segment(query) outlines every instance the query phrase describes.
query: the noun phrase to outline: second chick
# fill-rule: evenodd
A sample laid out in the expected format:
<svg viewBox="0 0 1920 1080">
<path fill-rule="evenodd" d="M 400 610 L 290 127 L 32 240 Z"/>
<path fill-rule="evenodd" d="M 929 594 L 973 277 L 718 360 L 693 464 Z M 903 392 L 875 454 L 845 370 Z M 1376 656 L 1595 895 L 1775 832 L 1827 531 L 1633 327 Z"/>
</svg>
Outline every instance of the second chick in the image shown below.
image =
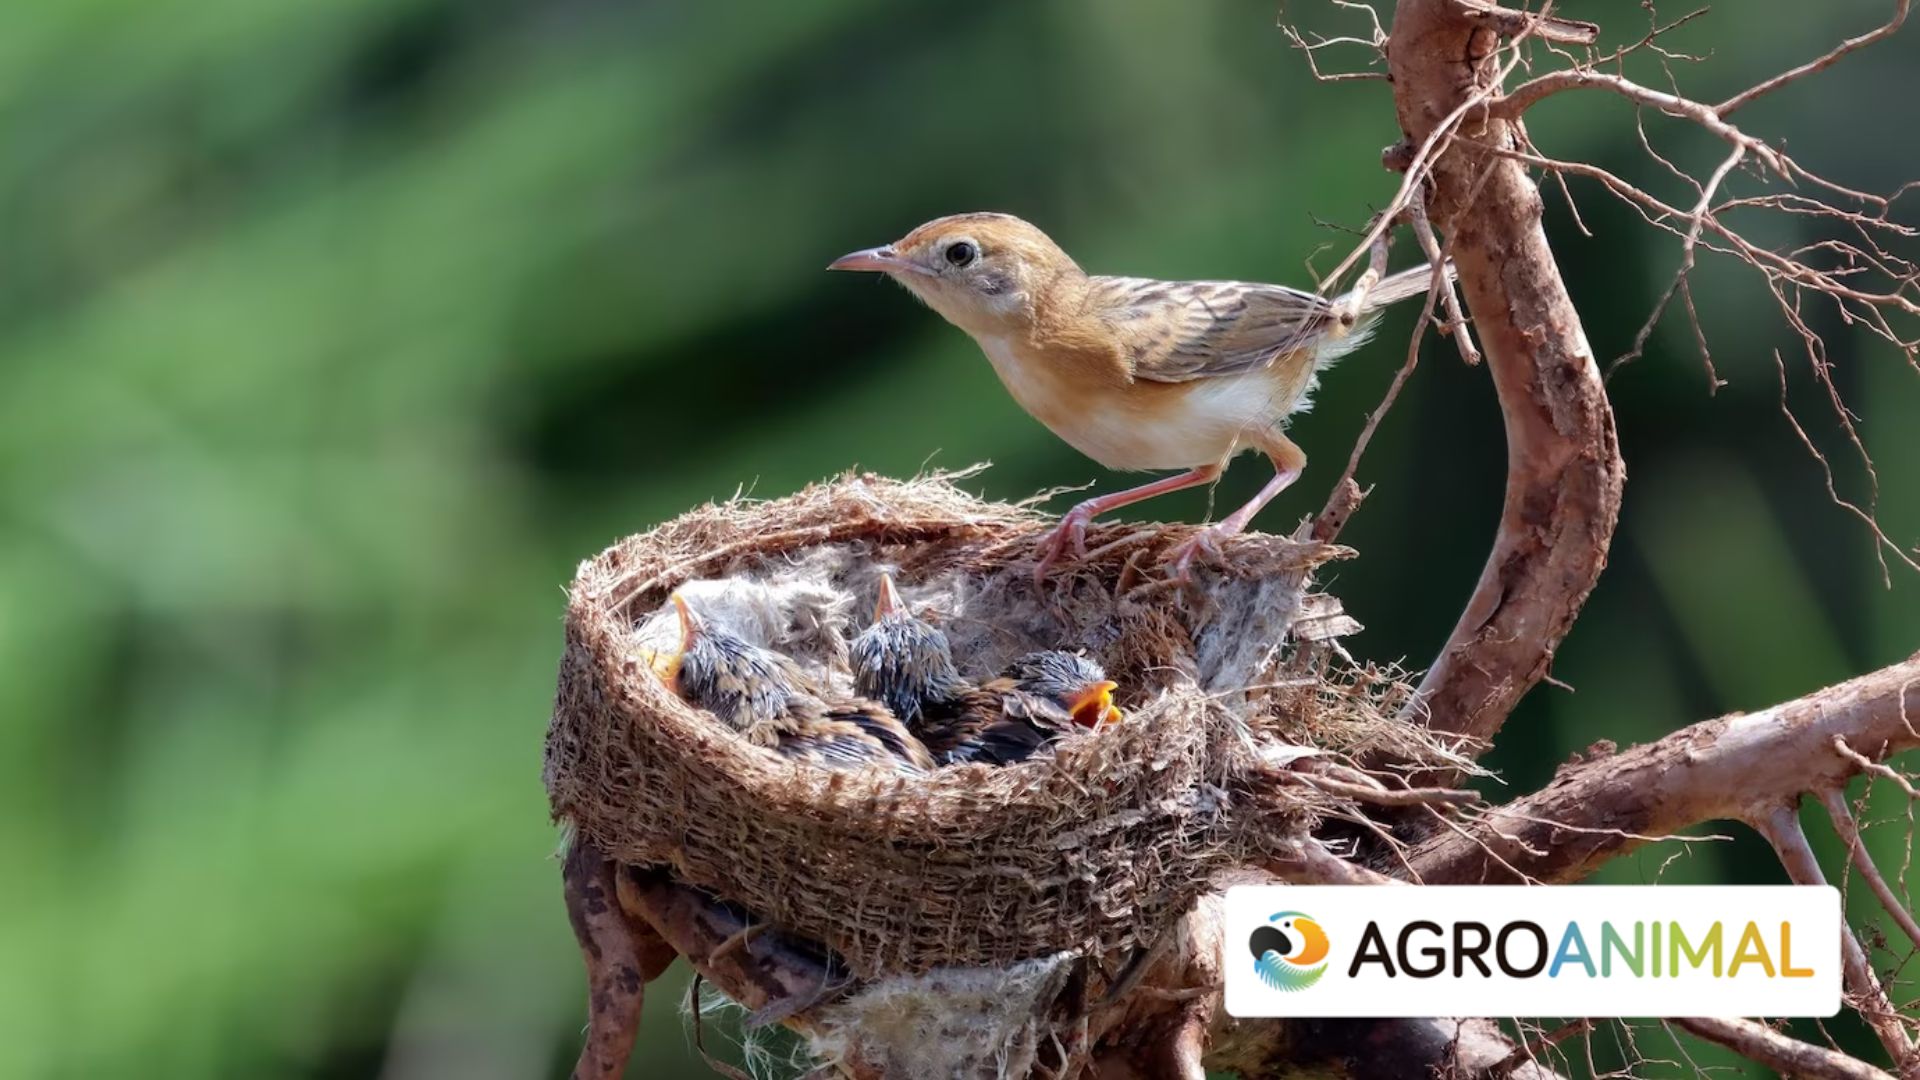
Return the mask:
<svg viewBox="0 0 1920 1080">
<path fill-rule="evenodd" d="M 1111 697 L 1117 686 L 1094 661 L 1075 653 L 1057 650 L 1030 653 L 1013 662 L 1000 677 L 976 685 L 961 676 L 952 658 L 950 641 L 944 632 L 909 612 L 888 575 L 882 575 L 874 623 L 851 643 L 856 691 L 889 707 L 942 763 L 975 762 L 1004 765 L 1020 762 L 1077 727 L 1096 727 L 1123 718 Z"/>
</svg>

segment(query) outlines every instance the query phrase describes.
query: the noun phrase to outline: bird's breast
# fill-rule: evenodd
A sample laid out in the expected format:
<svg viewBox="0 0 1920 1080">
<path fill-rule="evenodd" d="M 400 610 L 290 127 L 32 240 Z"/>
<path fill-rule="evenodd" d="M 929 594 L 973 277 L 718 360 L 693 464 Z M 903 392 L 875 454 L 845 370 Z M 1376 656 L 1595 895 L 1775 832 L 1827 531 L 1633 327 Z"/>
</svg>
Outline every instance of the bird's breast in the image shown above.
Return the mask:
<svg viewBox="0 0 1920 1080">
<path fill-rule="evenodd" d="M 982 337 L 978 341 L 998 376 L 1018 404 L 1069 445 L 1105 467 L 1121 471 L 1188 469 L 1221 461 L 1242 450 L 1259 447 L 1301 401 L 1305 387 L 1276 367 L 1181 383 L 1105 378 L 1071 364 L 1052 363 L 1007 339 Z"/>
</svg>

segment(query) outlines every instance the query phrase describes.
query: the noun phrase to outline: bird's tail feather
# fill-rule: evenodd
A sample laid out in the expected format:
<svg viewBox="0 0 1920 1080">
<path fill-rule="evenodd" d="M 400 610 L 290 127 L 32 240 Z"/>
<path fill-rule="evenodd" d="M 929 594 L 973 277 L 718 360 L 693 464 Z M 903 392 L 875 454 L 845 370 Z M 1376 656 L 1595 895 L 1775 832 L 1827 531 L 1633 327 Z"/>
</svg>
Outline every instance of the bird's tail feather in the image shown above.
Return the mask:
<svg viewBox="0 0 1920 1080">
<path fill-rule="evenodd" d="M 1431 263 L 1389 275 L 1374 284 L 1365 297 L 1358 313 L 1359 317 L 1349 328 L 1339 330 L 1337 322 L 1319 341 L 1315 359 L 1315 371 L 1323 370 L 1368 342 L 1376 330 L 1384 308 L 1401 300 L 1423 295 L 1427 292 L 1433 277 Z M 1353 295 L 1348 292 L 1333 302 L 1337 308 L 1348 307 Z M 1450 260 L 1446 265 L 1448 281 L 1458 276 L 1454 265 Z"/>
<path fill-rule="evenodd" d="M 1399 301 L 1423 295 L 1427 292 L 1433 276 L 1431 264 L 1423 264 L 1417 267 L 1391 274 L 1383 278 L 1370 289 L 1365 298 L 1363 311 L 1371 311 L 1386 307 Z M 1446 267 L 1448 281 L 1452 280 L 1458 273 L 1450 260 Z"/>
</svg>

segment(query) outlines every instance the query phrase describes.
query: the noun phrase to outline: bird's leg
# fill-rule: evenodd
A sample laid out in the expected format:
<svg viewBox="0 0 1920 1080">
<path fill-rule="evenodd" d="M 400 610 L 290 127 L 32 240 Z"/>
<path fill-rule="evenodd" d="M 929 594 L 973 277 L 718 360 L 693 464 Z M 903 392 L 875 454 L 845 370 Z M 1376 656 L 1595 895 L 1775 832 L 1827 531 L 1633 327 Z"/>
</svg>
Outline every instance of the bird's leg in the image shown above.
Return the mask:
<svg viewBox="0 0 1920 1080">
<path fill-rule="evenodd" d="M 1202 528 L 1174 550 L 1173 575 L 1178 582 L 1190 580 L 1192 563 L 1197 556 L 1204 553 L 1211 557 L 1219 556 L 1218 539 L 1241 533 L 1261 510 L 1300 476 L 1306 463 L 1304 451 L 1283 436 L 1275 432 L 1265 448 L 1276 469 L 1275 476 L 1248 502 L 1219 523 Z"/>
<path fill-rule="evenodd" d="M 1213 482 L 1222 472 L 1221 464 L 1210 464 L 1133 488 L 1085 500 L 1070 509 L 1058 525 L 1042 537 L 1039 547 L 1040 556 L 1034 572 L 1035 584 L 1042 582 L 1051 566 L 1070 550 L 1076 557 L 1085 555 L 1085 531 L 1088 524 L 1098 515 L 1161 495 Z"/>
</svg>

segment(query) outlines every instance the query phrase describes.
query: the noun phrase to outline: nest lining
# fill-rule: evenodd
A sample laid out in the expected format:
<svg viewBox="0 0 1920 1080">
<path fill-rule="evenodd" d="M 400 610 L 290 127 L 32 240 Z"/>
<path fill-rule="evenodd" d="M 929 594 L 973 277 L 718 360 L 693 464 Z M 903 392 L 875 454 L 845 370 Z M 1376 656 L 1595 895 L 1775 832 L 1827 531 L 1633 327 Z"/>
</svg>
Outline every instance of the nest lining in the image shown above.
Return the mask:
<svg viewBox="0 0 1920 1080">
<path fill-rule="evenodd" d="M 1089 558 L 1061 569 L 1040 589 L 1031 584 L 1031 549 L 1051 520 L 1026 507 L 980 501 L 941 477 L 905 482 L 851 475 L 781 500 L 709 504 L 583 563 L 570 594 L 559 690 L 547 741 L 545 777 L 554 813 L 621 862 L 658 866 L 834 949 L 863 980 L 957 966 L 1000 967 L 1071 951 L 1103 962 L 1154 942 L 1221 873 L 1261 863 L 1295 841 L 1333 802 L 1306 785 L 1278 784 L 1260 746 L 1274 739 L 1345 750 L 1393 737 L 1390 706 L 1301 660 L 1310 651 L 1279 648 L 1304 617 L 1326 615 L 1305 592 L 1308 572 L 1342 550 L 1257 534 L 1227 540 L 1223 572 L 1202 572 L 1194 588 L 1165 588 L 1156 566 L 1190 528 L 1107 526 L 1089 530 Z M 952 766 L 908 779 L 878 769 L 832 772 L 755 747 L 665 690 L 639 656 L 672 628 L 658 616 L 671 591 L 684 585 L 711 617 L 845 685 L 846 639 L 864 623 L 883 567 L 893 572 L 909 602 L 947 629 L 963 673 L 983 676 L 1031 648 L 1084 648 L 1120 683 L 1125 724 L 1066 737 L 1051 754 L 1013 767 Z"/>
</svg>

